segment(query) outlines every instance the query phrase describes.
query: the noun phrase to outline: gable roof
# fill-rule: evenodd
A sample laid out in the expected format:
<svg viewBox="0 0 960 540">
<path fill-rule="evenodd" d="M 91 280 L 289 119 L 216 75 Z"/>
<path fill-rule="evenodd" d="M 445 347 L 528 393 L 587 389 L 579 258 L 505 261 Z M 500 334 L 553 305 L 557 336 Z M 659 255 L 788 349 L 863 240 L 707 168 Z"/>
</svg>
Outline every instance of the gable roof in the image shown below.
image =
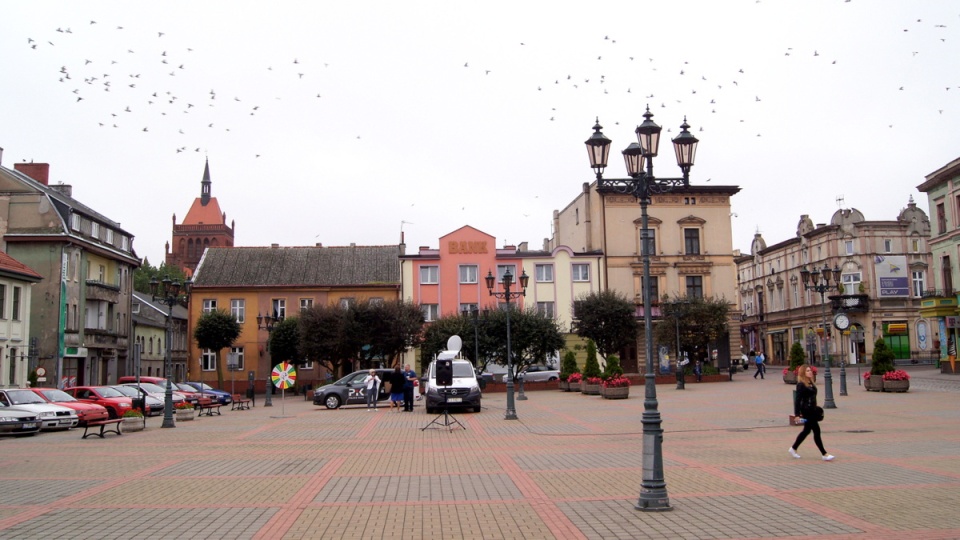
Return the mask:
<svg viewBox="0 0 960 540">
<path fill-rule="evenodd" d="M 211 197 L 205 205 L 199 196 L 195 199 L 190 208 L 182 223 L 184 225 L 197 225 L 201 224 L 212 225 L 220 225 L 224 224 L 224 217 L 217 200 L 216 197 Z"/>
<path fill-rule="evenodd" d="M 0 275 L 6 275 L 27 281 L 36 282 L 42 280 L 43 276 L 11 256 L 4 252 L 0 252 Z"/>
<path fill-rule="evenodd" d="M 399 246 L 365 246 L 319 247 L 215 247 L 207 248 L 193 276 L 194 287 L 247 287 L 260 286 L 283 287 L 307 287 L 311 286 L 342 287 L 379 285 L 384 286 L 400 286 Z"/>
</svg>

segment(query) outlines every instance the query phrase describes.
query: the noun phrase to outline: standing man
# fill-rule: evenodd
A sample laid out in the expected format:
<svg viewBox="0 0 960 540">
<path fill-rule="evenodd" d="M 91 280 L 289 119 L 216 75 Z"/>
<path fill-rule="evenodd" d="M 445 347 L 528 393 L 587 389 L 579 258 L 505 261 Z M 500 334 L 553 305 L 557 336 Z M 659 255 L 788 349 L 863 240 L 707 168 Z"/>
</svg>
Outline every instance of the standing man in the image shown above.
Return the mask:
<svg viewBox="0 0 960 540">
<path fill-rule="evenodd" d="M 758 374 L 762 380 L 764 378 L 764 374 L 765 368 L 764 364 L 765 358 L 762 352 L 763 351 L 759 351 L 755 358 L 756 366 L 757 370 L 754 376 L 755 380 Z"/>
<path fill-rule="evenodd" d="M 403 390 L 404 404 L 404 411 L 411 412 L 414 410 L 414 382 L 417 378 L 416 372 L 412 370 L 410 365 L 406 364 L 403 372 L 405 379 Z"/>
</svg>

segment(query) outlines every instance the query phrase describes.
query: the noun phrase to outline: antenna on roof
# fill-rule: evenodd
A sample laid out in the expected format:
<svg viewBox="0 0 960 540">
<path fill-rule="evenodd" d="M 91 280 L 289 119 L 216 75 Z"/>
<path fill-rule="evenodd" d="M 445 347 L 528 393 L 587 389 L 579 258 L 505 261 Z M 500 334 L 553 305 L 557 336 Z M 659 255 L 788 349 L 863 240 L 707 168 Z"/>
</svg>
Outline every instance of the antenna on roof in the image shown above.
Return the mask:
<svg viewBox="0 0 960 540">
<path fill-rule="evenodd" d="M 838 208 L 842 209 L 844 204 L 844 195 L 840 194 L 842 195 L 837 196 L 836 201 Z"/>
</svg>

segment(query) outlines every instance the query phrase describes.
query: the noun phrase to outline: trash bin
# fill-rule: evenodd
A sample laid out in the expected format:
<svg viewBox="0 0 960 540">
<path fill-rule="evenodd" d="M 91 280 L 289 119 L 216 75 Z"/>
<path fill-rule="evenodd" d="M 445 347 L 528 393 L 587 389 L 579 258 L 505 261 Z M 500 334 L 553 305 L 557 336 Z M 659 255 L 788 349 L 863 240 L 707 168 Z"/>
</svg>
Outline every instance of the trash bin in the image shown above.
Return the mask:
<svg viewBox="0 0 960 540">
<path fill-rule="evenodd" d="M 135 409 L 139 409 L 146 417 L 147 411 L 145 407 L 145 400 L 144 396 L 139 398 L 132 398 L 132 407 Z"/>
<path fill-rule="evenodd" d="M 307 384 L 303 386 L 304 401 L 308 401 L 310 396 L 310 392 L 312 389 L 312 384 Z"/>
<path fill-rule="evenodd" d="M 479 381 L 479 385 L 482 391 L 488 383 L 493 382 L 493 374 L 489 373 L 482 373 Z"/>
<path fill-rule="evenodd" d="M 254 388 L 248 388 L 246 391 L 246 398 L 251 400 L 251 405 L 255 405 L 255 395 Z"/>
<path fill-rule="evenodd" d="M 675 387 L 678 389 L 685 389 L 684 368 L 683 366 L 679 366 L 676 371 L 677 386 Z"/>
</svg>

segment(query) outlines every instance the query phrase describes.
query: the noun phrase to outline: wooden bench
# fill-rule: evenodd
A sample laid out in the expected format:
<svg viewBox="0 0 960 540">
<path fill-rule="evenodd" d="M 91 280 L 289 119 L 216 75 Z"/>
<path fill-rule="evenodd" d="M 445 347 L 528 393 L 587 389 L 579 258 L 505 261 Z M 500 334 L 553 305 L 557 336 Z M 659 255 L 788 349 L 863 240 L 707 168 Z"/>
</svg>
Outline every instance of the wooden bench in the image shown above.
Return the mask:
<svg viewBox="0 0 960 540">
<path fill-rule="evenodd" d="M 115 419 L 107 419 L 96 421 L 91 421 L 86 424 L 82 438 L 85 439 L 91 435 L 96 435 L 103 439 L 105 434 L 106 433 L 116 433 L 118 436 L 122 434 L 120 428 L 120 423 L 124 420 L 121 418 L 117 418 Z M 99 425 L 99 432 L 88 433 L 89 427 L 95 427 Z M 110 425 L 114 425 L 114 429 L 107 429 L 105 428 Z"/>
<path fill-rule="evenodd" d="M 207 398 L 200 398 L 195 408 L 199 410 L 198 416 L 205 416 L 221 415 L 220 408 L 222 406 L 218 401 Z"/>
<path fill-rule="evenodd" d="M 247 410 L 251 408 L 251 400 L 241 396 L 241 394 L 232 394 L 232 403 L 231 410 Z"/>
</svg>

